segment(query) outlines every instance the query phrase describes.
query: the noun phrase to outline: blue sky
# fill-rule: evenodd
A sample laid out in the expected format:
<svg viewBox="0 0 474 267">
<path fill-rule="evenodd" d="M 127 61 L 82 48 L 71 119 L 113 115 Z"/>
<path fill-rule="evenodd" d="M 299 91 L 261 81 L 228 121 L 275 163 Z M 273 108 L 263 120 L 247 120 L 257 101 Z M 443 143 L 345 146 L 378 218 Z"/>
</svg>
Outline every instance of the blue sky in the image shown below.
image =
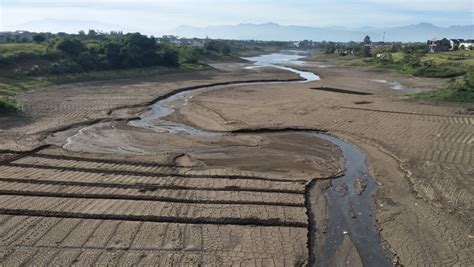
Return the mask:
<svg viewBox="0 0 474 267">
<path fill-rule="evenodd" d="M 154 1 L 110 0 L 8 0 L 0 0 L 0 30 L 26 29 L 40 31 L 53 27 L 52 31 L 76 31 L 80 28 L 92 28 L 107 30 L 141 31 L 146 33 L 158 35 L 172 32 L 174 28 L 180 25 L 199 26 L 273 22 L 285 25 L 332 26 L 361 27 L 359 26 L 388 27 L 427 22 L 441 26 L 473 24 L 473 0 L 344 0 L 340 1 L 330 0 L 232 0 L 158 0 Z"/>
</svg>

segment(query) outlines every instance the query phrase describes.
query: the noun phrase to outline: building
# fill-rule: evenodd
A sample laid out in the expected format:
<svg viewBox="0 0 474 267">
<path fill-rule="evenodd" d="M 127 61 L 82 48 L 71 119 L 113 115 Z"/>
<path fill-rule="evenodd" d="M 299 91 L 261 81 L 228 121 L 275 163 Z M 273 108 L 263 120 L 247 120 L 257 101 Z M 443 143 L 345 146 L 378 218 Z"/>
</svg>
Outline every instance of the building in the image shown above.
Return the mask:
<svg viewBox="0 0 474 267">
<path fill-rule="evenodd" d="M 446 52 L 450 50 L 451 48 L 451 41 L 446 38 L 444 38 L 440 40 L 438 39 L 434 39 L 427 41 L 427 47 L 430 52 Z"/>
<path fill-rule="evenodd" d="M 459 49 L 471 50 L 474 49 L 474 40 L 463 40 L 459 45 Z"/>
<path fill-rule="evenodd" d="M 462 39 L 450 39 L 450 50 L 458 50 L 461 43 L 465 41 Z"/>
</svg>

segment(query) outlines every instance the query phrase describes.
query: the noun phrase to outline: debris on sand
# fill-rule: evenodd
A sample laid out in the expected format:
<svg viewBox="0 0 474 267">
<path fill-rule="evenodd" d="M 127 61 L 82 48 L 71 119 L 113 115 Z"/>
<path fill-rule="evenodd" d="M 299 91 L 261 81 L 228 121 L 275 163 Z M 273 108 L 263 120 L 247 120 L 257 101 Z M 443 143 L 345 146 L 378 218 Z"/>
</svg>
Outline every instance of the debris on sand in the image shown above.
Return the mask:
<svg viewBox="0 0 474 267">
<path fill-rule="evenodd" d="M 362 177 L 358 177 L 354 182 L 354 187 L 357 194 L 360 195 L 365 189 L 367 185 L 367 179 Z"/>
</svg>

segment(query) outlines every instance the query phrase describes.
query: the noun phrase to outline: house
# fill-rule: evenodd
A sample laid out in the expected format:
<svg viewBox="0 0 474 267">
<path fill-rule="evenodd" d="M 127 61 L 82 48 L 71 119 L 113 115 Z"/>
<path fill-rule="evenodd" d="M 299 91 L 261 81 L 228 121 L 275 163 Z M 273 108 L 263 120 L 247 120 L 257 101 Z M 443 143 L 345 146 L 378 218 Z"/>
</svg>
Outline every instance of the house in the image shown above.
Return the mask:
<svg viewBox="0 0 474 267">
<path fill-rule="evenodd" d="M 430 52 L 445 52 L 450 50 L 451 46 L 451 41 L 446 38 L 440 39 L 442 40 L 436 39 L 428 40 L 427 43 L 427 47 Z"/>
<path fill-rule="evenodd" d="M 458 50 L 461 43 L 465 41 L 462 39 L 450 39 L 450 49 L 448 50 Z"/>
<path fill-rule="evenodd" d="M 177 37 L 172 35 L 163 35 L 162 37 L 157 39 L 158 43 L 169 43 L 178 45 L 179 43 L 179 41 Z"/>
<path fill-rule="evenodd" d="M 474 49 L 474 40 L 463 40 L 459 45 L 459 49 L 463 49 L 468 50 Z"/>
</svg>

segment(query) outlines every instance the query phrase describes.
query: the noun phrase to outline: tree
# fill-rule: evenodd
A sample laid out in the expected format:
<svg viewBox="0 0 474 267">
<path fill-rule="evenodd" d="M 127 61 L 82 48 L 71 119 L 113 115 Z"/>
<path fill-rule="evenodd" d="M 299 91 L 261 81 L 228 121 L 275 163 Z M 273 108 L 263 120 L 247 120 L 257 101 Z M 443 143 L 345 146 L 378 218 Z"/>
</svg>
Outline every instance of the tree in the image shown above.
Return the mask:
<svg viewBox="0 0 474 267">
<path fill-rule="evenodd" d="M 225 55 L 229 55 L 231 52 L 231 50 L 228 44 L 224 43 L 222 47 L 222 53 Z"/>
<path fill-rule="evenodd" d="M 163 55 L 163 64 L 167 66 L 178 66 L 179 64 L 179 56 L 178 52 L 174 50 L 169 49 L 165 51 L 165 52 Z"/>
<path fill-rule="evenodd" d="M 98 69 L 100 64 L 99 60 L 96 55 L 93 54 L 88 51 L 87 51 L 79 54 L 77 58 L 77 62 L 85 71 L 92 70 Z"/>
<path fill-rule="evenodd" d="M 335 52 L 337 49 L 337 44 L 333 42 L 324 42 L 320 45 L 322 45 L 322 49 L 323 49 L 325 54 L 330 54 L 335 53 Z"/>
<path fill-rule="evenodd" d="M 363 43 L 364 45 L 362 52 L 362 55 L 365 57 L 370 57 L 372 56 L 371 47 L 371 41 L 369 36 L 367 35 L 364 39 Z"/>
<path fill-rule="evenodd" d="M 119 43 L 112 42 L 105 45 L 105 56 L 108 63 L 113 67 L 120 67 L 122 59 L 121 54 L 121 50 L 123 46 L 123 45 Z"/>
<path fill-rule="evenodd" d="M 214 51 L 212 52 L 220 53 L 225 55 L 229 55 L 231 51 L 230 47 L 229 46 L 226 42 L 222 41 L 214 40 L 207 40 L 204 46 L 205 49 L 209 51 Z"/>
<path fill-rule="evenodd" d="M 41 43 L 45 41 L 46 39 L 46 37 L 44 35 L 40 34 L 35 34 L 32 38 L 34 42 L 39 43 Z"/>
<path fill-rule="evenodd" d="M 90 28 L 87 35 L 90 37 L 93 37 L 97 35 L 97 32 L 95 30 L 91 29 Z"/>
<path fill-rule="evenodd" d="M 364 39 L 364 44 L 369 45 L 371 44 L 371 41 L 370 36 L 367 35 Z"/>
<path fill-rule="evenodd" d="M 67 54 L 71 56 L 76 56 L 80 54 L 84 48 L 82 43 L 80 40 L 67 38 L 61 40 L 56 44 L 56 48 Z"/>
<path fill-rule="evenodd" d="M 146 36 L 139 33 L 135 33 L 131 34 L 127 34 L 125 37 L 125 51 L 122 47 L 123 53 L 121 52 L 124 61 L 126 61 L 125 66 L 149 66 L 158 64 L 159 60 L 159 56 L 156 52 L 158 47 L 157 46 L 156 39 L 152 37 L 150 39 Z"/>
</svg>

